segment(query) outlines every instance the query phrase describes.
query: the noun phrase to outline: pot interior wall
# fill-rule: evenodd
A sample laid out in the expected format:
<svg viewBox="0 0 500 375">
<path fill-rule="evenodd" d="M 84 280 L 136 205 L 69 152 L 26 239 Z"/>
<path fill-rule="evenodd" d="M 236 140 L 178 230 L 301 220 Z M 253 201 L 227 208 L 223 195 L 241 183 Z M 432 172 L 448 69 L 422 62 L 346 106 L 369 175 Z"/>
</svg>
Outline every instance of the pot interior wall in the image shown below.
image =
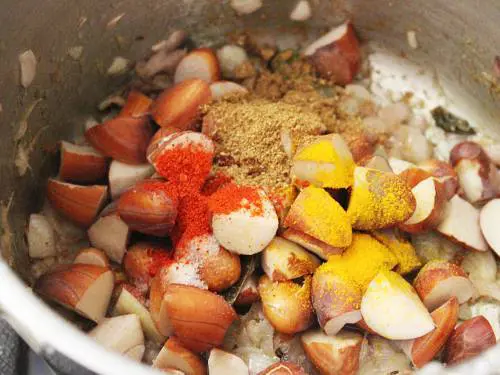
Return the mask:
<svg viewBox="0 0 500 375">
<path fill-rule="evenodd" d="M 500 117 L 500 106 L 482 72 L 490 73 L 495 52 L 492 48 L 500 39 L 497 21 L 500 17 L 500 3 L 495 0 L 471 2 L 412 0 L 380 0 L 328 1 L 312 0 L 314 17 L 304 24 L 291 23 L 287 17 L 296 0 L 264 0 L 264 8 L 251 16 L 236 17 L 226 1 L 205 0 L 83 1 L 52 0 L 43 2 L 43 7 L 29 0 L 9 0 L 3 3 L 0 15 L 0 99 L 3 109 L 0 113 L 1 142 L 0 155 L 0 199 L 3 203 L 1 216 L 3 230 L 1 246 L 3 255 L 25 279 L 29 280 L 27 251 L 24 239 L 24 229 L 28 214 L 37 211 L 42 204 L 46 177 L 56 171 L 55 151 L 58 139 L 71 139 L 82 131 L 85 119 L 94 114 L 97 102 L 125 83 L 128 77 L 110 78 L 103 73 L 116 55 L 134 60 L 144 55 L 152 44 L 168 35 L 175 28 L 188 29 L 197 45 L 220 44 L 229 31 L 246 29 L 255 32 L 268 32 L 283 44 L 310 39 L 347 18 L 352 18 L 362 39 L 375 41 L 398 56 L 402 55 L 426 67 L 433 66 L 445 90 L 458 106 L 466 107 L 472 121 L 490 131 L 495 131 L 495 119 Z M 37 75 L 33 84 L 26 90 L 19 85 L 18 54 L 31 48 L 38 59 Z M 41 98 L 29 119 L 27 132 L 20 140 L 15 137 L 26 109 Z M 29 167 L 22 176 L 15 164 L 16 156 L 24 151 L 29 154 Z M 409 29 L 417 31 L 420 48 L 414 52 L 408 46 L 405 35 Z M 68 47 L 84 46 L 81 61 L 75 61 L 68 56 Z M 113 28 L 107 24 L 118 15 L 123 15 Z"/>
</svg>

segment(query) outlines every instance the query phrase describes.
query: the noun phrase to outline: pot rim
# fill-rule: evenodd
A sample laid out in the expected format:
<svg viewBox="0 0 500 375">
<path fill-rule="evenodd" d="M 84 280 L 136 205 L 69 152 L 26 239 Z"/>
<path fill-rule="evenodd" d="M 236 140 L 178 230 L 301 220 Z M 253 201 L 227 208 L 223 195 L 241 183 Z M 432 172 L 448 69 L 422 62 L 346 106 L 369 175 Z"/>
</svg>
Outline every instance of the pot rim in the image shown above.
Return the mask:
<svg viewBox="0 0 500 375">
<path fill-rule="evenodd" d="M 49 353 L 55 350 L 87 369 L 103 375 L 149 375 L 170 373 L 167 371 L 160 371 L 136 362 L 117 353 L 107 350 L 67 322 L 51 309 L 39 298 L 31 290 L 4 261 L 0 259 L 0 309 L 0 313 L 35 352 L 40 353 L 44 351 Z M 432 362 L 418 371 L 418 375 L 489 375 L 493 373 L 492 369 L 500 369 L 500 343 L 468 362 L 453 368 L 445 368 L 440 362 Z"/>
<path fill-rule="evenodd" d="M 40 300 L 19 278 L 2 259 L 0 266 L 0 312 L 16 331 L 36 353 L 56 351 L 88 369 L 99 374 L 108 375 L 121 375 L 125 374 L 138 375 L 165 374 L 164 371 L 155 370 L 147 366 L 133 361 L 119 354 L 105 349 L 63 319 Z"/>
</svg>

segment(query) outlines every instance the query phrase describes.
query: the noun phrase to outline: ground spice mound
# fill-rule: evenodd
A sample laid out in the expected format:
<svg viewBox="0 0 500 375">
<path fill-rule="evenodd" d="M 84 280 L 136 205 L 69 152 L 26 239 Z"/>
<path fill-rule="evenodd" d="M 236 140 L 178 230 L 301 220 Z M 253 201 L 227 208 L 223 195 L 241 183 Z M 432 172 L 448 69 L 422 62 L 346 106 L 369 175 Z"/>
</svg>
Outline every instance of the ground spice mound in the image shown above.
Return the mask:
<svg viewBox="0 0 500 375">
<path fill-rule="evenodd" d="M 218 172 L 208 177 L 201 191 L 204 196 L 209 196 L 213 194 L 218 190 L 227 184 L 232 183 L 232 178 L 222 173 Z"/>
<path fill-rule="evenodd" d="M 187 192 L 198 191 L 204 183 L 210 172 L 212 166 L 213 154 L 202 147 L 197 145 L 189 144 L 181 147 L 176 147 L 173 149 L 162 152 L 156 159 L 155 166 L 158 173 L 170 182 L 178 187 L 179 194 L 182 195 Z"/>
<path fill-rule="evenodd" d="M 347 212 L 351 220 L 353 228 L 359 230 L 370 230 L 384 228 L 405 221 L 411 216 L 415 209 L 416 202 L 410 188 L 401 177 L 384 172 L 373 170 L 367 170 L 363 177 L 364 170 L 361 168 L 355 168 L 355 180 L 351 195 L 349 206 Z"/>
<path fill-rule="evenodd" d="M 244 186 L 238 186 L 234 184 L 227 184 L 214 193 L 209 199 L 208 205 L 211 212 L 215 214 L 229 214 L 238 210 L 243 209 L 250 211 L 253 216 L 258 216 L 263 214 L 262 198 L 256 188 Z"/>
<path fill-rule="evenodd" d="M 154 277 L 158 273 L 161 268 L 166 267 L 173 263 L 172 254 L 171 252 L 167 252 L 159 250 L 153 248 L 147 250 L 152 259 L 151 265 L 149 267 L 148 271 L 151 277 Z"/>
<path fill-rule="evenodd" d="M 184 196 L 179 205 L 178 210 L 177 222 L 172 235 L 172 240 L 175 242 L 176 252 L 175 256 L 178 258 L 182 256 L 182 250 L 189 241 L 195 237 L 211 233 L 211 219 L 208 204 L 208 198 L 196 192 Z"/>
<path fill-rule="evenodd" d="M 286 92 L 281 100 L 283 103 L 292 104 L 304 110 L 310 111 L 318 115 L 329 133 L 359 133 L 363 127 L 361 118 L 347 115 L 341 108 L 341 96 L 337 95 L 331 96 L 324 96 L 320 89 L 310 90 L 300 90 L 294 89 Z"/>
<path fill-rule="evenodd" d="M 253 186 L 268 186 L 275 187 L 286 186 L 290 181 L 289 173 L 291 165 L 291 161 L 282 144 L 282 138 L 285 134 L 292 139 L 295 146 L 302 144 L 314 135 L 318 135 L 326 130 L 319 116 L 311 111 L 305 110 L 293 105 L 279 102 L 275 103 L 266 100 L 255 98 L 221 101 L 209 107 L 207 116 L 216 130 L 213 138 L 216 144 L 215 170 L 232 177 L 237 184 Z"/>
</svg>

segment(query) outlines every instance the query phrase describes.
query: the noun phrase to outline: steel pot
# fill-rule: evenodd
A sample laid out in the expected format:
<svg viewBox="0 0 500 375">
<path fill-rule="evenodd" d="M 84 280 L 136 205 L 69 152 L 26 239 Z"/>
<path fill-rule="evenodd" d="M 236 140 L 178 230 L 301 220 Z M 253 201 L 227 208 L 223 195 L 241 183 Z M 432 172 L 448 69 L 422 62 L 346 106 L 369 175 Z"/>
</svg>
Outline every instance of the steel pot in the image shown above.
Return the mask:
<svg viewBox="0 0 500 375">
<path fill-rule="evenodd" d="M 470 1 L 440 0 L 352 0 L 311 0 L 314 16 L 304 24 L 293 23 L 287 18 L 296 0 L 264 0 L 264 7 L 252 16 L 237 17 L 226 1 L 201 0 L 81 1 L 52 0 L 39 3 L 28 0 L 7 0 L 2 3 L 0 16 L 0 120 L 2 146 L 0 150 L 0 188 L 2 235 L 0 244 L 3 257 L 0 267 L 0 310 L 30 346 L 60 367 L 63 355 L 91 371 L 103 374 L 150 374 L 152 370 L 104 350 L 62 319 L 35 296 L 24 282 L 30 282 L 29 263 L 23 235 L 27 216 L 42 204 L 44 182 L 53 169 L 54 159 L 48 151 L 59 139 L 70 139 L 82 129 L 84 119 L 94 111 L 98 101 L 124 82 L 102 76 L 102 67 L 109 65 L 113 57 L 118 55 L 133 59 L 141 57 L 154 42 L 166 36 L 173 28 L 184 28 L 191 32 L 196 43 L 209 45 L 221 41 L 228 31 L 245 28 L 282 37 L 286 33 L 294 38 L 305 38 L 319 33 L 347 18 L 352 18 L 362 39 L 376 41 L 381 48 L 428 68 L 432 66 L 447 97 L 468 113 L 468 117 L 480 125 L 485 131 L 497 132 L 500 115 L 498 99 L 492 92 L 489 79 L 496 46 L 500 44 L 500 2 L 493 0 Z M 458 368 L 445 370 L 438 364 L 431 364 L 421 373 L 492 374 L 500 369 L 500 347 L 496 347 L 473 361 Z M 38 72 L 33 85 L 26 90 L 19 85 L 18 54 L 27 49 L 32 49 L 38 59 Z M 41 99 L 29 118 L 26 135 L 16 137 L 24 113 L 37 99 Z M 21 148 L 28 153 L 29 166 L 24 172 L 14 161 Z M 406 38 L 408 29 L 416 31 L 420 47 L 415 50 L 409 48 Z M 79 62 L 68 58 L 68 48 L 82 45 L 84 54 Z M 62 372 L 72 373 L 71 366 Z"/>
</svg>

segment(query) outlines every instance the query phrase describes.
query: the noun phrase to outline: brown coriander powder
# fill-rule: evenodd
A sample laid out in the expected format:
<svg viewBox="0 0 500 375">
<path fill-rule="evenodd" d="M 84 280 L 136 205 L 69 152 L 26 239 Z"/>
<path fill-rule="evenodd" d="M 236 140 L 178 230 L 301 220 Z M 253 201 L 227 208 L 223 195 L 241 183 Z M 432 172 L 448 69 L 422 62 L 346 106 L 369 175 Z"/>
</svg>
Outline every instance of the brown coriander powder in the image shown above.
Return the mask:
<svg viewBox="0 0 500 375">
<path fill-rule="evenodd" d="M 272 102 L 256 98 L 239 99 L 241 100 L 224 101 L 218 102 L 210 106 L 207 115 L 214 123 L 216 131 L 213 137 L 216 143 L 216 155 L 215 169 L 231 176 L 239 184 L 274 187 L 284 186 L 290 183 L 290 174 L 291 160 L 284 147 L 282 140 L 283 131 L 290 136 L 293 148 L 300 147 L 306 140 L 323 133 L 326 129 L 321 119 L 317 114 L 294 105 L 280 102 Z"/>
</svg>

